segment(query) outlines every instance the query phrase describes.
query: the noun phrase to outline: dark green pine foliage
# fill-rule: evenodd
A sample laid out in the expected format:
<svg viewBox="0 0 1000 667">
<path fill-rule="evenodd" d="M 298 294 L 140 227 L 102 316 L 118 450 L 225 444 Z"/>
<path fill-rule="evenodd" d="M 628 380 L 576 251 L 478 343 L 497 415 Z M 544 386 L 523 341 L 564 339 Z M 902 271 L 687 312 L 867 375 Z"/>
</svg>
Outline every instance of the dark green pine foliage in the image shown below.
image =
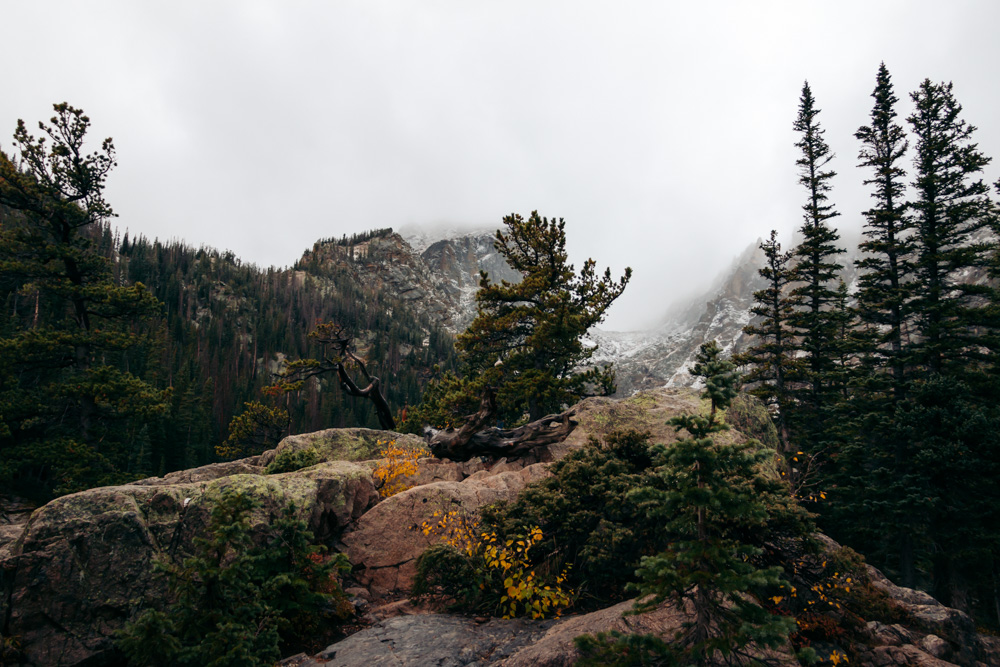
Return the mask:
<svg viewBox="0 0 1000 667">
<path fill-rule="evenodd" d="M 929 576 L 935 593 L 941 601 L 971 612 L 984 597 L 974 592 L 995 584 L 995 564 L 967 552 L 976 545 L 992 544 L 992 558 L 995 562 L 1000 536 L 992 508 L 1000 504 L 994 485 L 999 456 L 994 434 L 1000 429 L 1000 415 L 996 414 L 997 380 L 989 371 L 996 357 L 996 322 L 991 320 L 991 288 L 975 279 L 983 277 L 996 250 L 996 239 L 988 237 L 988 227 L 996 225 L 995 212 L 980 174 L 990 161 L 971 140 L 975 129 L 960 118 L 962 108 L 954 98 L 951 83 L 935 84 L 926 79 L 911 96 L 916 108 L 908 119 L 915 141 L 914 217 L 916 234 L 916 266 L 912 305 L 915 312 L 914 341 L 907 358 L 920 385 L 913 388 L 914 397 L 897 408 L 896 425 L 901 437 L 922 443 L 920 459 L 909 458 L 909 467 L 925 497 L 934 504 L 928 512 L 910 518 L 926 529 L 925 543 L 915 545 L 918 568 L 930 558 Z"/>
<path fill-rule="evenodd" d="M 993 215 L 992 226 L 995 242 L 991 253 L 988 274 L 992 280 L 992 288 L 989 293 L 989 302 L 987 307 L 985 320 L 988 339 L 986 343 L 994 352 L 990 358 L 989 368 L 993 371 L 991 375 L 994 380 L 993 390 L 998 397 L 998 403 L 1000 403 L 1000 354 L 996 354 L 1000 347 L 1000 215 Z M 1000 194 L 1000 179 L 995 184 L 996 189 Z"/>
<path fill-rule="evenodd" d="M 164 561 L 156 565 L 166 575 L 172 602 L 162 611 L 150 608 L 129 622 L 119 634 L 117 644 L 134 664 L 157 666 L 264 666 L 272 664 L 291 646 L 323 628 L 324 624 L 342 622 L 352 610 L 335 577 L 350 567 L 345 555 L 325 556 L 323 548 L 312 544 L 312 536 L 291 505 L 283 514 L 255 527 L 254 512 L 259 510 L 259 503 L 245 494 L 226 487 L 217 498 L 208 522 L 207 536 L 194 538 L 193 553 L 180 563 Z"/>
<path fill-rule="evenodd" d="M 873 482 L 884 485 L 886 492 L 879 497 L 882 503 L 873 503 L 872 510 L 884 515 L 886 524 L 894 521 L 910 533 L 909 546 L 917 573 L 916 582 L 944 604 L 973 614 L 979 619 L 1000 622 L 997 569 L 1000 552 L 1000 497 L 995 486 L 1000 472 L 1000 412 L 995 403 L 987 402 L 966 383 L 936 374 L 914 385 L 897 410 L 892 438 L 901 445 L 900 456 L 874 471 Z M 899 458 L 908 464 L 899 467 Z"/>
<path fill-rule="evenodd" d="M 834 366 L 830 375 L 830 390 L 836 394 L 838 401 L 846 402 L 853 395 L 853 390 L 867 371 L 858 362 L 859 357 L 870 349 L 874 336 L 871 331 L 862 328 L 858 310 L 851 302 L 847 286 L 843 279 L 838 279 L 835 300 L 832 307 L 831 316 L 836 328 L 836 335 L 831 349 Z"/>
<path fill-rule="evenodd" d="M 819 112 L 807 81 L 802 88 L 798 116 L 792 128 L 800 135 L 796 144 L 802 155 L 796 162 L 799 168 L 799 183 L 808 191 L 807 203 L 803 206 L 804 222 L 800 230 L 804 240 L 793 251 L 792 277 L 795 284 L 789 296 L 796 309 L 790 323 L 799 333 L 798 348 L 803 354 L 804 372 L 802 387 L 794 392 L 797 403 L 793 428 L 800 449 L 818 450 L 822 445 L 822 435 L 835 394 L 832 379 L 838 329 L 834 308 L 837 300 L 836 283 L 842 267 L 836 257 L 845 251 L 835 245 L 840 236 L 828 221 L 839 215 L 827 198 L 835 172 L 827 167 L 834 156 L 823 137 L 824 132 L 817 119 Z"/>
<path fill-rule="evenodd" d="M 64 103 L 55 105 L 50 124 L 38 123 L 44 135 L 36 139 L 19 120 L 13 143 L 20 154 L 12 159 L 0 151 L 0 299 L 4 307 L 0 328 L 0 484 L 37 500 L 95 485 L 122 482 L 149 464 L 149 431 L 167 411 L 168 394 L 156 387 L 157 366 L 146 362 L 156 347 L 150 333 L 162 306 L 142 283 L 122 284 L 115 280 L 112 263 L 105 255 L 115 245 L 104 223 L 115 214 L 102 195 L 107 175 L 116 164 L 113 142 L 107 138 L 95 152 L 87 153 L 84 144 L 91 120 L 81 111 Z"/>
<path fill-rule="evenodd" d="M 911 232 L 915 224 L 907 212 L 904 181 L 906 173 L 901 165 L 909 146 L 903 128 L 895 122 L 897 98 L 894 93 L 889 73 L 883 62 L 878 70 L 870 124 L 859 128 L 854 136 L 862 142 L 858 166 L 870 169 L 873 173 L 864 183 L 872 187 L 873 207 L 865 212 L 864 241 L 858 246 L 864 256 L 855 262 L 859 270 L 857 300 L 858 313 L 861 321 L 875 333 L 874 348 L 869 353 L 875 367 L 888 369 L 894 398 L 899 401 L 905 393 L 904 347 L 909 342 L 903 333 L 912 317 L 910 300 L 913 284 L 915 239 Z"/>
<path fill-rule="evenodd" d="M 663 549 L 671 539 L 658 523 L 647 521 L 631 492 L 642 487 L 663 488 L 653 466 L 654 445 L 650 445 L 648 433 L 626 430 L 612 432 L 602 439 L 592 438 L 586 446 L 553 463 L 551 468 L 552 476 L 528 487 L 513 502 L 488 508 L 483 513 L 484 523 L 502 536 L 522 535 L 537 525 L 543 530 L 544 538 L 533 551 L 544 559 L 534 564 L 536 568 L 546 569 L 569 564 L 568 586 L 580 594 L 576 607 L 599 608 L 626 598 L 625 586 L 636 581 L 635 572 L 642 557 Z"/>
<path fill-rule="evenodd" d="M 742 378 L 747 385 L 753 385 L 749 392 L 761 398 L 772 412 L 778 432 L 782 451 L 787 454 L 792 451 L 787 416 L 792 407 L 790 397 L 792 382 L 801 375 L 801 361 L 795 357 L 795 334 L 789 323 L 794 311 L 788 297 L 788 286 L 791 280 L 791 273 L 788 264 L 792 254 L 781 251 L 776 231 L 772 230 L 769 240 L 761 242 L 760 247 L 765 256 L 765 264 L 758 272 L 768 283 L 765 288 L 754 293 L 755 304 L 750 313 L 762 319 L 743 328 L 744 333 L 754 337 L 751 346 L 744 352 L 734 357 L 734 362 L 750 369 Z"/>
<path fill-rule="evenodd" d="M 953 96 L 951 83 L 935 84 L 926 79 L 911 96 L 916 108 L 908 120 L 915 139 L 915 199 L 911 204 L 916 232 L 915 282 L 910 306 L 915 314 L 915 340 L 907 361 L 929 373 L 957 373 L 967 361 L 981 359 L 985 340 L 974 326 L 986 319 L 981 297 L 987 296 L 988 288 L 967 282 L 970 270 L 986 270 L 992 245 L 981 235 L 991 220 L 992 210 L 987 186 L 979 176 L 990 161 L 971 140 L 976 128 L 959 117 L 962 109 Z"/>
<path fill-rule="evenodd" d="M 840 424 L 849 430 L 824 514 L 825 525 L 835 536 L 859 548 L 906 587 L 916 586 L 914 507 L 921 505 L 920 491 L 912 483 L 912 458 L 908 442 L 898 440 L 899 430 L 895 424 L 897 406 L 906 396 L 910 374 L 906 363 L 913 315 L 911 304 L 914 281 L 914 225 L 905 200 L 905 171 L 901 165 L 909 145 L 902 127 L 895 122 L 897 100 L 885 63 L 879 67 L 869 125 L 859 128 L 855 135 L 862 143 L 858 165 L 872 171 L 865 184 L 872 187 L 873 207 L 865 212 L 864 239 L 859 247 L 863 254 L 856 264 L 859 269 L 857 311 L 862 326 L 853 333 L 862 340 L 858 356 L 861 360 L 850 401 L 844 401 Z"/>
<path fill-rule="evenodd" d="M 781 646 L 796 626 L 793 618 L 770 614 L 753 595 L 785 585 L 780 567 L 762 564 L 760 538 L 784 519 L 775 515 L 788 507 L 788 486 L 762 471 L 775 452 L 760 448 L 759 443 L 728 444 L 713 442 L 712 434 L 728 428 L 716 418 L 734 396 L 739 379 L 732 364 L 722 359 L 715 341 L 702 345 L 693 374 L 703 377 L 707 387 L 703 396 L 711 401 L 709 415 L 686 415 L 672 419 L 673 425 L 691 434 L 663 451 L 660 471 L 665 490 L 646 488 L 635 492 L 648 520 L 660 526 L 674 538 L 664 552 L 644 558 L 637 573 L 641 581 L 636 588 L 644 598 L 640 608 L 649 608 L 668 600 L 691 609 L 691 618 L 669 643 L 603 636 L 577 640 L 584 654 L 604 654 L 600 646 L 612 643 L 623 664 L 628 664 L 625 646 L 658 656 L 656 664 L 702 665 L 757 663 L 761 650 Z"/>
<path fill-rule="evenodd" d="M 494 246 L 513 269 L 524 276 L 519 283 L 492 283 L 483 272 L 476 298 L 478 314 L 466 331 L 459 335 L 456 345 L 474 396 L 484 391 L 495 392 L 498 414 L 512 423 L 526 414 L 530 420 L 535 420 L 575 402 L 587 394 L 613 394 L 613 374 L 609 368 L 581 369 L 593 355 L 595 348 L 585 346 L 581 340 L 589 329 L 603 321 L 607 309 L 623 291 L 631 276 L 631 268 L 616 282 L 608 269 L 599 277 L 593 259 L 588 259 L 578 273 L 568 261 L 564 221 L 544 218 L 533 212 L 527 220 L 515 214 L 503 218 L 505 229 L 498 230 Z"/>
</svg>

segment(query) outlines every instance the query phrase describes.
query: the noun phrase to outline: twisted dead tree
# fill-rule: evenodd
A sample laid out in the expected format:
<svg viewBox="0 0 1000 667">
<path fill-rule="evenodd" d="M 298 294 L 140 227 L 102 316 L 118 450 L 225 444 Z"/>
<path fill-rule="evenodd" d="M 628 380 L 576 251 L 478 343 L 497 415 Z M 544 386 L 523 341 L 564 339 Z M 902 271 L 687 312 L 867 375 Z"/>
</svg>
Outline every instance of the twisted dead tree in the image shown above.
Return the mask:
<svg viewBox="0 0 1000 667">
<path fill-rule="evenodd" d="M 538 447 L 561 442 L 576 428 L 575 410 L 571 409 L 559 414 L 554 414 L 513 429 L 489 428 L 469 429 L 470 420 L 460 429 L 436 429 L 427 425 L 424 432 L 431 450 L 435 457 L 456 460 L 467 460 L 477 456 L 517 458 L 525 455 Z"/>
<path fill-rule="evenodd" d="M 447 427 L 442 430 L 425 424 L 424 433 L 432 453 L 437 457 L 460 461 L 478 456 L 515 458 L 524 456 L 538 447 L 563 441 L 578 424 L 574 419 L 575 408 L 556 414 L 551 414 L 514 429 L 486 426 L 497 419 L 496 391 L 488 388 L 482 392 L 478 411 L 463 418 L 460 428 Z"/>
<path fill-rule="evenodd" d="M 281 392 L 285 393 L 301 389 L 308 379 L 330 373 L 336 373 L 342 390 L 350 396 L 371 400 L 382 430 L 394 430 L 396 425 L 388 404 L 382 392 L 380 379 L 370 374 L 364 361 L 351 350 L 353 337 L 343 326 L 333 322 L 319 323 L 308 336 L 320 344 L 322 352 L 320 359 L 302 359 L 291 362 L 283 371 L 278 374 L 279 380 L 275 387 Z M 368 385 L 361 389 L 347 372 L 346 367 L 349 363 L 358 369 Z"/>
</svg>

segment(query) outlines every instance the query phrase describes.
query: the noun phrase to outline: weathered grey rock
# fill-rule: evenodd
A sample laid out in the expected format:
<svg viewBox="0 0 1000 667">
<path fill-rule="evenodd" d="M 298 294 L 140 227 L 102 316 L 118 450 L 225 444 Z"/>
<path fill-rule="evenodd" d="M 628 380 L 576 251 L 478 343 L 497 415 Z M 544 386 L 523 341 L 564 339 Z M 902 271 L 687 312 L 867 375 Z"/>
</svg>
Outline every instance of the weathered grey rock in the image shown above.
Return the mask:
<svg viewBox="0 0 1000 667">
<path fill-rule="evenodd" d="M 486 465 L 478 458 L 463 462 L 456 462 L 445 459 L 439 459 L 431 457 L 424 457 L 417 460 L 418 471 L 415 475 L 405 478 L 406 483 L 416 486 L 438 482 L 459 482 L 480 471 L 486 469 Z M 492 465 L 489 469 L 496 472 L 503 471 Z M 524 467 L 523 463 L 520 467 Z"/>
<path fill-rule="evenodd" d="M 7 495 L 0 495 L 0 525 L 22 525 L 26 523 L 32 512 L 37 509 L 37 505 L 23 498 Z"/>
<path fill-rule="evenodd" d="M 887 646 L 877 647 L 867 652 L 861 656 L 861 665 L 873 665 L 877 667 L 901 665 L 920 667 L 956 667 L 956 663 L 945 661 L 934 657 L 911 644 L 900 646 Z"/>
<path fill-rule="evenodd" d="M 131 483 L 132 485 L 147 486 L 152 486 L 191 483 L 196 482 L 205 482 L 238 474 L 263 474 L 263 466 L 259 464 L 261 456 L 255 456 L 234 461 L 215 463 L 196 468 L 168 473 L 163 477 L 153 477 L 140 480 Z"/>
<path fill-rule="evenodd" d="M 264 452 L 259 458 L 259 466 L 265 467 L 274 461 L 277 456 L 286 451 L 299 451 L 312 448 L 326 461 L 360 461 L 376 459 L 381 448 L 392 441 L 403 447 L 424 451 L 428 451 L 422 438 L 414 435 L 362 428 L 343 428 L 341 429 L 329 429 L 303 434 L 288 436 L 281 441 L 275 449 Z"/>
<path fill-rule="evenodd" d="M 497 667 L 569 667 L 577 661 L 579 654 L 573 644 L 574 638 L 581 635 L 615 630 L 623 633 L 652 634 L 667 638 L 672 637 L 691 616 L 676 606 L 665 604 L 652 611 L 636 615 L 629 614 L 634 605 L 634 601 L 626 601 L 605 609 L 587 614 L 562 619 L 535 643 L 498 662 Z M 789 650 L 775 652 L 767 651 L 758 655 L 776 667 L 796 667 L 799 663 Z"/>
<path fill-rule="evenodd" d="M 641 615 L 625 615 L 633 606 L 632 600 L 593 613 L 556 620 L 535 621 L 521 620 L 493 620 L 479 625 L 470 618 L 437 614 L 394 617 L 330 646 L 310 661 L 304 661 L 298 656 L 293 664 L 308 667 L 414 666 L 433 665 L 464 667 L 470 665 L 494 665 L 498 667 L 562 667 L 574 664 L 579 656 L 572 641 L 578 635 L 613 630 L 671 636 L 689 616 L 683 612 L 668 605 Z M 788 651 L 766 653 L 771 664 L 782 667 L 794 667 L 799 664 Z"/>
<path fill-rule="evenodd" d="M 164 583 L 152 573 L 153 559 L 178 557 L 190 548 L 192 538 L 203 531 L 212 506 L 223 487 L 241 489 L 262 502 L 253 523 L 269 522 L 291 504 L 319 537 L 333 538 L 378 500 L 368 468 L 350 462 L 334 462 L 283 475 L 236 475 L 198 482 L 125 485 L 93 489 L 56 499 L 35 511 L 7 557 L 0 563 L 3 588 L 9 592 L 3 607 L 8 616 L 7 634 L 18 637 L 30 664 L 60 666 L 100 660 L 111 653 L 112 635 L 135 610 L 164 595 Z"/>
<path fill-rule="evenodd" d="M 979 635 L 979 652 L 977 666 L 980 665 L 1000 665 L 1000 637 L 988 635 Z"/>
<path fill-rule="evenodd" d="M 962 611 L 945 606 L 925 592 L 895 585 L 874 567 L 867 567 L 872 584 L 902 606 L 914 619 L 913 627 L 908 630 L 909 635 L 903 643 L 893 645 L 906 647 L 911 641 L 915 645 L 907 651 L 926 653 L 930 658 L 952 660 L 959 664 L 973 664 L 978 656 L 991 655 L 986 637 L 977 633 L 974 621 Z M 933 664 L 923 662 L 914 664 Z"/>
<path fill-rule="evenodd" d="M 358 633 L 322 651 L 313 660 L 295 663 L 304 667 L 396 667 L 408 665 L 418 666 L 457 667 L 494 664 L 522 648 L 538 640 L 554 621 L 533 622 L 520 620 L 508 621 L 494 620 L 481 624 L 464 617 L 449 615 L 423 615 L 401 616 L 389 619 L 370 629 Z"/>
<path fill-rule="evenodd" d="M 933 634 L 928 634 L 919 641 L 918 645 L 922 650 L 936 658 L 943 659 L 947 659 L 951 657 L 952 650 L 950 644 L 943 639 Z"/>
<path fill-rule="evenodd" d="M 899 624 L 886 625 L 875 621 L 867 622 L 867 628 L 873 639 L 882 645 L 891 646 L 899 646 L 913 642 L 917 634 Z"/>
<path fill-rule="evenodd" d="M 942 605 L 930 595 L 923 591 L 898 586 L 885 577 L 879 570 L 871 566 L 866 567 L 873 586 L 885 592 L 893 599 L 902 604 L 909 605 L 940 606 Z"/>
</svg>

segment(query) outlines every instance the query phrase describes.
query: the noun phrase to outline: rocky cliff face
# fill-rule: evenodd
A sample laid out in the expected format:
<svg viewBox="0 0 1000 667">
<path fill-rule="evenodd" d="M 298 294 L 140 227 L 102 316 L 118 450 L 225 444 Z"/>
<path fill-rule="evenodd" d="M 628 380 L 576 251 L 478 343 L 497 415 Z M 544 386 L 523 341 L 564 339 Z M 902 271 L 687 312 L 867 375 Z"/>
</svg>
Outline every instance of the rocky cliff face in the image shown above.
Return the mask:
<svg viewBox="0 0 1000 667">
<path fill-rule="evenodd" d="M 374 294 L 391 294 L 413 309 L 429 315 L 432 321 L 455 333 L 463 331 L 475 316 L 474 296 L 479 284 L 480 271 L 485 271 L 493 281 L 505 280 L 516 281 L 520 278 L 494 249 L 492 232 L 472 232 L 435 240 L 431 237 L 413 236 L 406 238 L 396 233 L 389 233 L 357 243 L 321 241 L 304 254 L 298 265 L 302 267 L 318 267 L 320 273 L 341 272 L 351 276 L 357 286 Z"/>
<path fill-rule="evenodd" d="M 758 271 L 764 260 L 763 254 L 756 243 L 746 249 L 703 295 L 689 301 L 673 305 L 667 312 L 662 324 L 652 331 L 619 333 L 594 330 L 590 335 L 599 348 L 594 360 L 614 364 L 619 396 L 628 396 L 635 392 L 665 386 L 690 386 L 694 380 L 688 373 L 700 344 L 715 339 L 727 354 L 744 349 L 748 341 L 742 330 L 751 320 L 750 308 L 754 305 L 753 292 L 764 287 Z"/>
<path fill-rule="evenodd" d="M 319 265 L 329 270 L 348 272 L 361 287 L 393 295 L 430 316 L 433 321 L 455 334 L 464 330 L 475 316 L 475 293 L 478 288 L 480 271 L 486 271 L 492 281 L 505 280 L 515 282 L 521 278 L 494 249 L 495 232 L 445 232 L 435 235 L 415 231 L 404 236 L 394 233 L 349 246 L 335 241 L 318 243 L 304 255 L 300 265 Z M 629 332 L 590 331 L 590 342 L 599 346 L 593 362 L 615 364 L 619 397 L 658 387 L 691 385 L 693 379 L 686 373 L 701 343 L 715 338 L 729 352 L 739 351 L 748 343 L 742 329 L 749 321 L 754 291 L 764 286 L 757 272 L 764 260 L 757 241 L 732 262 L 703 295 L 682 303 L 662 305 L 667 311 L 660 326 L 651 331 Z"/>
<path fill-rule="evenodd" d="M 595 360 L 614 363 L 617 375 L 618 395 L 627 396 L 634 392 L 661 386 L 673 387 L 694 385 L 696 381 L 688 372 L 702 343 L 715 339 L 727 355 L 745 350 L 751 341 L 742 329 L 755 318 L 750 311 L 754 304 L 754 292 L 766 287 L 758 272 L 766 260 L 757 240 L 746 249 L 717 278 L 707 291 L 694 299 L 670 305 L 660 325 L 651 331 L 619 333 L 594 330 L 590 335 L 600 348 Z M 842 276 L 851 293 L 858 275 L 854 264 L 859 236 L 845 234 L 839 246 L 849 249 L 838 258 L 844 266 Z M 794 240 L 788 247 L 793 247 L 798 242 Z"/>
<path fill-rule="evenodd" d="M 492 282 L 508 281 L 517 283 L 522 277 L 510 267 L 494 247 L 494 234 L 485 233 L 474 233 L 436 241 L 421 252 L 420 256 L 433 273 L 439 278 L 440 288 L 454 297 L 457 310 L 452 320 L 455 333 L 464 330 L 475 316 L 475 294 L 479 287 L 480 271 L 485 271 Z"/>
</svg>

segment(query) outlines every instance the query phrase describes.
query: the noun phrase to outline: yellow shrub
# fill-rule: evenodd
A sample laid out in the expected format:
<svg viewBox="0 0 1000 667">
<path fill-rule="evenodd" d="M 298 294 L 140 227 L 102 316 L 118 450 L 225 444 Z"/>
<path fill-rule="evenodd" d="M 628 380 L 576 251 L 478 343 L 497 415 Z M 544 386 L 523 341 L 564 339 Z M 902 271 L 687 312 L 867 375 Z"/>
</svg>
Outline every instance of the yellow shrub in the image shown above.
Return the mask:
<svg viewBox="0 0 1000 667">
<path fill-rule="evenodd" d="M 384 447 L 381 453 L 381 459 L 373 472 L 376 482 L 376 486 L 382 498 L 387 498 L 410 488 L 414 485 L 406 482 L 405 478 L 414 474 L 418 471 L 417 460 L 421 455 L 422 451 L 397 446 L 394 439 Z"/>
<path fill-rule="evenodd" d="M 524 536 L 517 535 L 503 541 L 494 531 L 481 531 L 477 522 L 455 511 L 446 513 L 436 512 L 432 518 L 439 520 L 435 523 L 426 521 L 420 526 L 425 535 L 433 534 L 442 538 L 443 542 L 466 555 L 478 581 L 478 586 L 489 606 L 501 613 L 504 619 L 526 616 L 536 619 L 557 616 L 571 604 L 574 591 L 561 588 L 566 580 L 568 566 L 552 580 L 538 575 L 532 567 L 529 553 L 532 547 L 543 539 L 543 532 L 536 525 Z"/>
</svg>

